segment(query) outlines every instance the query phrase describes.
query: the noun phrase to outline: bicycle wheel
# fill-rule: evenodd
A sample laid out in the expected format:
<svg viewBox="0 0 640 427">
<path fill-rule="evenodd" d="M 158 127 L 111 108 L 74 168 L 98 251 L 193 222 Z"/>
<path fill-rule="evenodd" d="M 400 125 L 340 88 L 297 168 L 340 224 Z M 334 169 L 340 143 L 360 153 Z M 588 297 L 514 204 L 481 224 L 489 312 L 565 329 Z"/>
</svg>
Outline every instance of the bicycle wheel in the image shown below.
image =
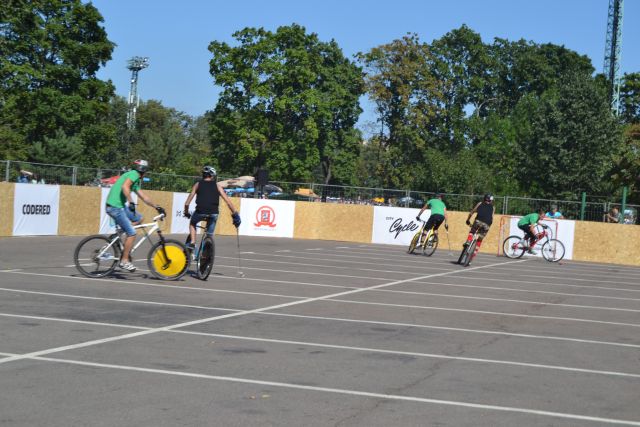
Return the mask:
<svg viewBox="0 0 640 427">
<path fill-rule="evenodd" d="M 196 270 L 198 278 L 202 280 L 206 280 L 211 272 L 213 267 L 215 255 L 215 245 L 214 241 L 211 237 L 207 236 L 203 240 L 200 249 L 197 260 Z"/>
<path fill-rule="evenodd" d="M 101 235 L 94 235 L 85 238 L 78 244 L 74 252 L 74 262 L 78 271 L 85 276 L 92 278 L 96 278 L 103 277 L 111 273 L 116 267 L 121 256 L 118 241 L 110 245 L 111 241 L 107 238 Z"/>
<path fill-rule="evenodd" d="M 414 235 L 410 244 L 407 252 L 411 255 L 414 251 L 417 245 L 419 238 L 420 240 L 421 231 L 420 231 Z"/>
<path fill-rule="evenodd" d="M 434 234 L 432 234 L 428 240 L 427 240 L 423 246 L 423 255 L 428 256 L 432 256 L 435 251 L 438 245 L 438 236 Z"/>
<path fill-rule="evenodd" d="M 461 263 L 465 268 L 469 265 L 475 251 L 476 246 L 477 244 L 477 240 L 473 240 L 471 244 L 467 246 L 463 262 Z"/>
<path fill-rule="evenodd" d="M 522 243 L 522 239 L 519 236 L 513 235 L 506 238 L 503 243 L 503 250 L 506 257 L 513 259 L 520 258 L 524 255 L 525 249 Z"/>
<path fill-rule="evenodd" d="M 553 262 L 557 262 L 563 259 L 565 252 L 565 248 L 562 242 L 556 239 L 549 239 L 542 247 L 542 256 L 548 261 Z"/>
<path fill-rule="evenodd" d="M 459 257 L 457 262 L 458 264 L 462 264 L 464 262 L 466 253 L 467 253 L 468 243 L 469 242 L 465 242 L 464 246 L 463 244 L 463 249 Z"/>
<path fill-rule="evenodd" d="M 153 245 L 149 253 L 147 262 L 150 270 L 155 277 L 162 280 L 176 280 L 182 277 L 187 271 L 189 264 L 189 255 L 185 245 L 176 240 L 167 239 L 163 241 L 160 241 Z"/>
</svg>

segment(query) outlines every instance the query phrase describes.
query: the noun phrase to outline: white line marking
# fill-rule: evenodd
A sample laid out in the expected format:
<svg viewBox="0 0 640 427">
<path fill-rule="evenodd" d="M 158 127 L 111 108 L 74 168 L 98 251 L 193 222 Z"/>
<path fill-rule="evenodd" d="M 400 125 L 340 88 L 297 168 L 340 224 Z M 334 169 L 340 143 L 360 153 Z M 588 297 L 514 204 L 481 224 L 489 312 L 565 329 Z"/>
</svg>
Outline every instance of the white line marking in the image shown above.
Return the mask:
<svg viewBox="0 0 640 427">
<path fill-rule="evenodd" d="M 392 307 L 421 309 L 426 310 L 459 312 L 468 313 L 483 314 L 499 316 L 537 319 L 552 320 L 556 320 L 591 323 L 633 327 L 640 327 L 640 324 L 604 321 L 590 319 L 550 316 L 536 315 L 513 313 L 498 312 L 490 311 L 440 307 L 403 304 L 385 303 L 364 301 L 335 299 L 327 299 L 326 301 L 354 304 L 371 305 Z"/>
<path fill-rule="evenodd" d="M 427 278 L 443 276 L 457 273 L 463 271 L 475 270 L 492 267 L 493 265 L 486 266 L 472 267 L 466 270 L 453 270 L 448 272 L 416 277 L 397 281 L 389 282 L 368 287 L 345 291 L 318 297 L 309 298 L 260 308 L 195 320 L 149 330 L 136 332 L 109 338 L 88 341 L 83 343 L 47 349 L 21 355 L 0 360 L 0 364 L 31 357 L 42 356 L 48 354 L 100 344 L 141 336 L 163 331 L 167 331 L 188 326 L 224 319 L 259 313 L 323 300 L 333 298 L 359 293 L 374 289 L 378 289 Z M 520 260 L 511 262 L 519 263 L 528 261 L 526 260 Z"/>
<path fill-rule="evenodd" d="M 635 378 L 640 378 L 640 374 L 616 371 L 609 371 L 554 365 L 541 364 L 495 359 L 491 359 L 455 356 L 440 354 L 403 351 L 374 348 L 326 344 L 314 342 L 284 340 L 265 338 L 231 335 L 183 330 L 172 330 L 166 332 L 190 335 L 216 337 L 239 340 L 290 345 L 300 345 L 314 347 L 377 353 L 412 356 L 417 357 L 464 361 L 464 362 L 483 363 L 513 366 L 574 372 Z M 38 320 L 46 320 L 56 322 L 62 322 L 103 326 L 144 330 L 148 330 L 153 328 L 130 325 L 106 323 L 49 317 L 20 315 L 4 313 L 0 313 L 0 316 L 10 318 L 22 318 Z M 14 356 L 17 354 L 3 354 L 9 356 Z"/>
<path fill-rule="evenodd" d="M 289 250 L 279 250 L 274 252 L 278 253 L 288 253 L 292 251 Z"/>
<path fill-rule="evenodd" d="M 584 421 L 598 422 L 621 425 L 640 426 L 639 421 L 589 416 L 577 414 L 557 412 L 533 409 L 457 401 L 379 393 L 345 389 L 304 385 L 292 383 L 277 382 L 235 377 L 221 376 L 138 367 L 53 358 L 30 356 L 29 359 L 33 359 L 51 362 L 130 371 L 186 377 L 267 386 L 346 395 L 381 399 L 414 402 L 468 408 L 525 414 Z M 7 359 L 1 359 L 1 363 Z"/>
<path fill-rule="evenodd" d="M 13 269 L 9 270 L 0 270 L 1 273 L 11 273 L 20 271 L 23 269 Z"/>
<path fill-rule="evenodd" d="M 472 277 L 458 276 L 459 279 L 473 280 L 477 282 L 480 280 L 497 281 L 513 283 L 514 282 L 532 284 L 539 284 L 554 287 L 566 287 L 588 289 L 594 289 L 631 292 L 640 292 L 640 289 L 636 289 L 620 288 L 600 286 L 586 285 L 572 284 L 556 282 L 541 282 L 537 281 L 523 280 L 516 278 L 507 279 L 491 278 L 484 278 Z"/>
<path fill-rule="evenodd" d="M 613 342 L 554 336 L 541 335 L 485 330 L 471 329 L 419 324 L 379 321 L 364 320 L 333 317 L 329 317 L 305 315 L 281 313 L 261 312 L 255 314 L 263 315 L 310 319 L 356 323 L 420 328 L 468 333 L 472 333 L 492 335 L 509 336 L 524 338 L 544 339 L 558 341 L 564 341 L 591 344 L 606 345 L 633 348 L 640 348 L 640 344 L 632 344 Z"/>
</svg>

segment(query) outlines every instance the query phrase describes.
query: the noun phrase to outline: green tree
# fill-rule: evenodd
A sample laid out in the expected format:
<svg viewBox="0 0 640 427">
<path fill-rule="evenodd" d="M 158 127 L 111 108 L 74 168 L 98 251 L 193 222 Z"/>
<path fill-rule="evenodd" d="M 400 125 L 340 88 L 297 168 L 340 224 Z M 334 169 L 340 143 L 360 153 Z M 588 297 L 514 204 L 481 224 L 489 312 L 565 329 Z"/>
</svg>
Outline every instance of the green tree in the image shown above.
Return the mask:
<svg viewBox="0 0 640 427">
<path fill-rule="evenodd" d="M 109 101 L 113 94 L 113 84 L 97 79 L 96 74 L 100 66 L 110 59 L 114 44 L 108 40 L 105 30 L 101 25 L 103 18 L 91 3 L 84 4 L 79 0 L 9 0 L 3 4 L 0 19 L 0 101 L 3 107 L 0 111 L 0 125 L 22 135 L 26 144 L 31 145 L 46 138 L 55 138 L 59 129 L 69 136 L 81 135 L 85 131 L 91 134 L 89 128 L 102 122 L 108 113 Z"/>
<path fill-rule="evenodd" d="M 209 114 L 214 155 L 229 173 L 255 173 L 260 166 L 269 169 L 274 180 L 313 180 L 314 171 L 319 171 L 325 183 L 352 181 L 353 168 L 344 167 L 345 159 L 357 159 L 360 147 L 360 135 L 354 126 L 361 111 L 358 100 L 363 91 L 361 70 L 344 55 L 336 42 L 321 42 L 315 33 L 308 34 L 303 27 L 293 24 L 271 32 L 263 29 L 247 28 L 233 34 L 239 45 L 232 47 L 226 43 L 214 41 L 208 46 L 213 56 L 210 62 L 210 70 L 216 84 L 223 88 L 215 109 Z"/>
<path fill-rule="evenodd" d="M 632 123 L 636 124 L 640 123 L 640 73 L 630 73 L 624 75 L 623 82 L 620 93 L 621 105 L 621 118 L 626 123 Z"/>
</svg>

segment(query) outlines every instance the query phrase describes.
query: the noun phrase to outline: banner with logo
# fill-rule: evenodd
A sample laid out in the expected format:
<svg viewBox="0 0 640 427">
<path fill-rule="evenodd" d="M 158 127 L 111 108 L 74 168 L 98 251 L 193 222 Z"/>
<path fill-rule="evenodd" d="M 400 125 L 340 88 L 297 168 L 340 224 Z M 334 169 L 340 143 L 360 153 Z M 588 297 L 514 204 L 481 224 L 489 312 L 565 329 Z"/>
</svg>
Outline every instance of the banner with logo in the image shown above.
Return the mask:
<svg viewBox="0 0 640 427">
<path fill-rule="evenodd" d="M 374 214 L 372 238 L 372 243 L 404 245 L 408 246 L 415 233 L 419 230 L 421 223 L 415 219 L 420 210 L 415 208 L 386 207 L 377 205 L 374 209 Z M 421 216 L 426 222 L 430 215 L 430 210 L 425 210 Z"/>
<path fill-rule="evenodd" d="M 38 235 L 56 235 L 58 231 L 58 220 L 60 189 L 59 185 L 23 184 L 15 184 L 13 236 Z"/>
<path fill-rule="evenodd" d="M 171 223 L 171 233 L 180 234 L 184 234 L 189 233 L 189 224 L 190 220 L 183 216 L 185 203 L 190 193 L 173 193 L 173 203 L 172 201 L 173 217 Z M 195 210 L 195 205 L 192 200 L 190 211 L 192 214 Z M 198 229 L 196 230 L 199 232 L 202 230 Z"/>
<path fill-rule="evenodd" d="M 290 201 L 262 199 L 242 198 L 240 212 L 242 222 L 238 232 L 243 235 L 254 236 L 285 237 L 292 238 L 294 228 L 295 202 Z"/>
<path fill-rule="evenodd" d="M 550 227 L 549 230 L 552 234 L 552 238 L 560 240 L 563 244 L 565 248 L 565 252 L 564 259 L 572 259 L 575 227 L 575 221 L 569 220 L 543 220 L 542 222 Z M 517 224 L 521 217 L 510 217 L 510 231 L 509 235 L 517 235 L 521 237 L 524 236 L 524 232 L 518 228 Z M 545 241 L 544 239 L 538 243 L 534 249 L 537 253 L 533 255 L 525 253 L 525 256 L 533 256 L 542 257 L 541 250 L 541 246 Z M 542 231 L 541 227 L 537 226 L 538 232 Z"/>
<path fill-rule="evenodd" d="M 107 197 L 111 188 L 101 188 L 100 218 L 100 227 L 99 234 L 111 234 L 115 232 L 115 222 L 110 216 L 106 214 L 106 209 L 105 211 Z M 131 195 L 133 200 L 137 203 L 137 194 L 134 193 Z"/>
</svg>

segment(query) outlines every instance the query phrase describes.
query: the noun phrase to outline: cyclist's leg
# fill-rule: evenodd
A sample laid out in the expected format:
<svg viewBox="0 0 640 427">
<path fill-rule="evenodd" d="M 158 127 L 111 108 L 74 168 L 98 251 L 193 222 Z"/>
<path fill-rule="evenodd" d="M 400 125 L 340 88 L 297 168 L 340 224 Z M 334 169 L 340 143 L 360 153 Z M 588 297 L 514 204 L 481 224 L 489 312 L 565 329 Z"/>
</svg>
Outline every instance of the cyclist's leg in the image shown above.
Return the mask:
<svg viewBox="0 0 640 427">
<path fill-rule="evenodd" d="M 194 246 L 197 242 L 196 237 L 196 227 L 198 223 L 202 221 L 202 216 L 197 211 L 192 214 L 189 224 L 189 236 L 186 244 L 188 249 L 194 250 Z"/>
<path fill-rule="evenodd" d="M 476 221 L 473 225 L 478 227 L 478 235 L 474 252 L 471 257 L 472 261 L 473 260 L 479 251 L 479 250 L 482 245 L 483 240 L 489 230 L 489 226 L 486 224 L 480 221 Z"/>
<path fill-rule="evenodd" d="M 132 225 L 139 225 L 142 221 L 142 215 L 137 211 L 133 212 L 130 210 L 124 207 L 124 211 L 127 217 Z"/>
<path fill-rule="evenodd" d="M 433 223 L 434 233 L 437 237 L 438 233 L 439 228 L 445 220 L 445 216 L 437 214 L 435 215 L 431 215 L 429 219 L 431 220 L 433 217 Z"/>
<path fill-rule="evenodd" d="M 206 232 L 208 236 L 213 238 L 214 233 L 218 218 L 218 214 L 214 214 L 209 218 L 208 222 Z"/>
<path fill-rule="evenodd" d="M 136 232 L 131 222 L 127 213 L 128 209 L 122 208 L 118 208 L 107 206 L 106 213 L 113 218 L 117 225 L 126 233 L 127 237 L 124 242 L 124 246 L 121 261 L 124 265 L 130 263 L 130 257 L 129 255 L 132 247 L 135 240 Z"/>
</svg>

